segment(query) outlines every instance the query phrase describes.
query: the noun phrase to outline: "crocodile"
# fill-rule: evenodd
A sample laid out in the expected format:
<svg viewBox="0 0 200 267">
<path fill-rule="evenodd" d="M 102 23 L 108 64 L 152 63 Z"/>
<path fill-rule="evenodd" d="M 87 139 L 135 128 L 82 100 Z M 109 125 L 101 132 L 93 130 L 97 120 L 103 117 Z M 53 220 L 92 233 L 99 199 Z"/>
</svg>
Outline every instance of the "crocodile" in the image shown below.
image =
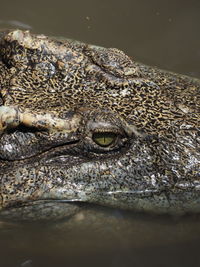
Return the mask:
<svg viewBox="0 0 200 267">
<path fill-rule="evenodd" d="M 59 209 L 60 204 L 66 205 L 66 214 L 72 204 L 86 203 L 142 212 L 171 213 L 200 212 L 200 80 L 187 76 L 166 71 L 137 62 L 116 48 L 105 48 L 76 41 L 33 34 L 28 31 L 16 30 L 5 30 L 0 33 L 0 194 L 0 213 L 34 206 L 34 210 L 40 209 L 52 202 Z"/>
</svg>

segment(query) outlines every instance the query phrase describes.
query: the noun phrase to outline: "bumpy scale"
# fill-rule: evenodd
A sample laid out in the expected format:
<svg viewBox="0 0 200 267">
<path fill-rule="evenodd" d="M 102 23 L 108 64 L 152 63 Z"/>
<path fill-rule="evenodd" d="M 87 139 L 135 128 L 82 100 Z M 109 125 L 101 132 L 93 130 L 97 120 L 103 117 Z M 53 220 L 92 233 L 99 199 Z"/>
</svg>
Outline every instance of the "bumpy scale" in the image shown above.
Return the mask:
<svg viewBox="0 0 200 267">
<path fill-rule="evenodd" d="M 28 31 L 14 30 L 0 33 L 0 200 L 1 212 L 34 205 L 34 211 L 37 204 L 53 202 L 87 202 L 134 210 L 160 212 L 200 212 L 200 99 L 200 80 L 164 71 L 135 62 L 118 49 L 108 49 L 69 40 L 58 40 L 41 35 L 32 35 Z"/>
</svg>

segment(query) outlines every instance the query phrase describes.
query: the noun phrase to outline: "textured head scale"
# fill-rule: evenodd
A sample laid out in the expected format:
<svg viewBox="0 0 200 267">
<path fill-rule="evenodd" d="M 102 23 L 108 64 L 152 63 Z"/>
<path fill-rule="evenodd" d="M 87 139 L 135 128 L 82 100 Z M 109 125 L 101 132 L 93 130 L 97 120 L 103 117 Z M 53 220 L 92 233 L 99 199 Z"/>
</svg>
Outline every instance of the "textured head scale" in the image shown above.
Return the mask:
<svg viewBox="0 0 200 267">
<path fill-rule="evenodd" d="M 84 201 L 133 209 L 166 211 L 199 209 L 199 194 L 198 190 L 200 174 L 199 134 L 200 122 L 199 80 L 149 67 L 134 61 L 117 49 L 112 48 L 108 49 L 68 40 L 58 40 L 41 35 L 33 35 L 26 31 L 15 30 L 1 33 L 0 44 L 0 129 L 1 133 L 0 144 L 0 171 L 2 208 L 40 199 L 63 199 L 67 201 Z"/>
</svg>

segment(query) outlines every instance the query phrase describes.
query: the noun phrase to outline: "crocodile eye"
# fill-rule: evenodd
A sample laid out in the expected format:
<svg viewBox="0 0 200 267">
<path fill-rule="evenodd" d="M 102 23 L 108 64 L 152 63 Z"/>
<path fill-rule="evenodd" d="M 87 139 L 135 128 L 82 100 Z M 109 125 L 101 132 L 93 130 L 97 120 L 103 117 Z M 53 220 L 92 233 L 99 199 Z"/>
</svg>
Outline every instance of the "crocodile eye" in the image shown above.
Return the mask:
<svg viewBox="0 0 200 267">
<path fill-rule="evenodd" d="M 92 138 L 94 142 L 98 145 L 102 147 L 107 147 L 113 144 L 116 140 L 118 135 L 116 133 L 110 132 L 96 132 L 98 133 L 93 133 L 93 134 Z"/>
</svg>

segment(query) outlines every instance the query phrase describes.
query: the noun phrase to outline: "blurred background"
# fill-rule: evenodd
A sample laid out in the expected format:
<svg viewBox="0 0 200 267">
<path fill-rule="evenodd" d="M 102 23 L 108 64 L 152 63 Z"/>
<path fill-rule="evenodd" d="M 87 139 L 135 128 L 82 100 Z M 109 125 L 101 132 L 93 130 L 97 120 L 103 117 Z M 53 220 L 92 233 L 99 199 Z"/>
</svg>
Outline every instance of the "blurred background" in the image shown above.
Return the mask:
<svg viewBox="0 0 200 267">
<path fill-rule="evenodd" d="M 59 222 L 48 221 L 44 223 L 0 222 L 0 267 L 35 267 L 46 266 L 50 267 L 73 266 L 80 266 L 149 267 L 192 267 L 200 266 L 199 250 L 200 242 L 200 215 L 190 215 L 182 217 L 154 216 L 97 207 L 88 207 L 70 220 L 63 220 Z M 200 0 L 194 0 L 102 0 L 33 0 L 0 0 L 0 28 L 15 28 L 28 29 L 35 33 L 42 33 L 53 36 L 61 36 L 101 46 L 119 48 L 138 61 L 165 69 L 193 76 L 200 78 Z"/>
</svg>

